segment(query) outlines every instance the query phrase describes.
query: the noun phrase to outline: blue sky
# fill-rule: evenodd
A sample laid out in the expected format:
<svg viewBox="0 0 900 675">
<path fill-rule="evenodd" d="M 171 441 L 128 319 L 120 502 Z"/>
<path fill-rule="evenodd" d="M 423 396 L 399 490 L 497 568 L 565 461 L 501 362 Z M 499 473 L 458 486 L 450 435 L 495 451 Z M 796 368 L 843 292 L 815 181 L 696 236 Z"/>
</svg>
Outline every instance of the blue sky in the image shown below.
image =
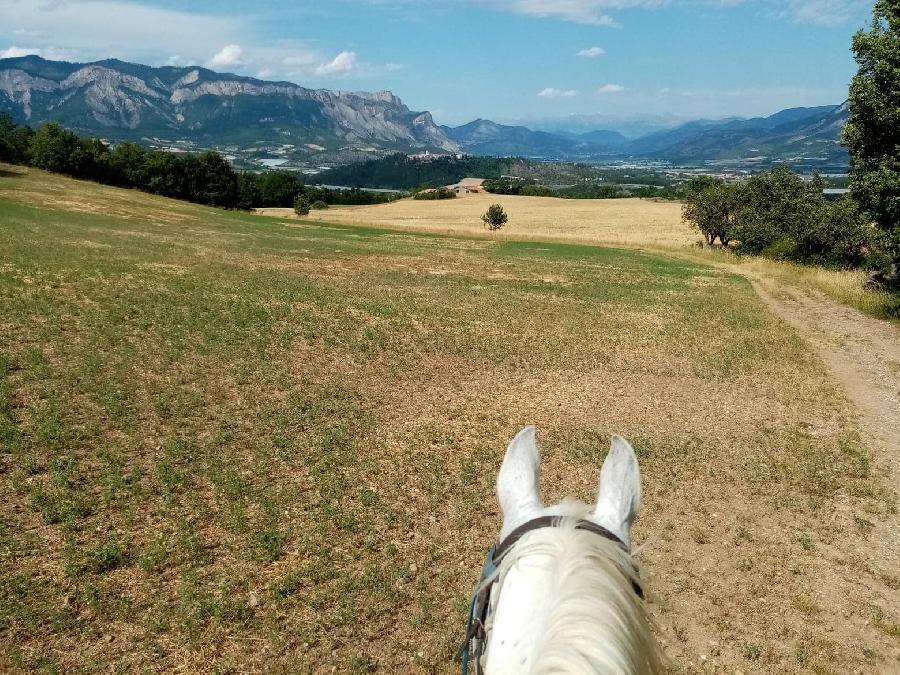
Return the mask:
<svg viewBox="0 0 900 675">
<path fill-rule="evenodd" d="M 843 102 L 854 65 L 848 46 L 853 33 L 867 24 L 872 0 L 454 0 L 281 0 L 117 1 L 95 0 L 1 0 L 0 5 L 0 56 L 30 53 L 76 61 L 112 57 L 152 64 L 194 64 L 270 79 L 286 79 L 306 86 L 356 90 L 391 89 L 415 110 L 431 110 L 439 123 L 459 124 L 480 117 L 504 120 L 559 118 L 575 115 L 679 119 L 768 114 L 787 107 Z"/>
</svg>

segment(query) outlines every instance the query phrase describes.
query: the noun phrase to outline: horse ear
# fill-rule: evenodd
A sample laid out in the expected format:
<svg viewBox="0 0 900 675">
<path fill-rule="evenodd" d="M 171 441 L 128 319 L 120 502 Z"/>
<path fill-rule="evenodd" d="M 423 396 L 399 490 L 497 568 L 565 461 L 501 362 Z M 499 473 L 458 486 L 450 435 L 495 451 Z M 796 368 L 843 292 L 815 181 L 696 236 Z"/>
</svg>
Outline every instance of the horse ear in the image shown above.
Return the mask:
<svg viewBox="0 0 900 675">
<path fill-rule="evenodd" d="M 535 427 L 529 426 L 519 433 L 510 443 L 498 475 L 496 488 L 499 503 L 504 517 L 501 538 L 505 537 L 520 525 L 539 516 L 543 508 L 539 493 L 540 459 L 535 439 Z"/>
<path fill-rule="evenodd" d="M 599 490 L 597 503 L 591 518 L 620 538 L 626 546 L 630 546 L 630 528 L 640 508 L 640 475 L 637 457 L 631 445 L 623 438 L 617 435 L 612 438 L 611 449 L 601 469 Z"/>
</svg>

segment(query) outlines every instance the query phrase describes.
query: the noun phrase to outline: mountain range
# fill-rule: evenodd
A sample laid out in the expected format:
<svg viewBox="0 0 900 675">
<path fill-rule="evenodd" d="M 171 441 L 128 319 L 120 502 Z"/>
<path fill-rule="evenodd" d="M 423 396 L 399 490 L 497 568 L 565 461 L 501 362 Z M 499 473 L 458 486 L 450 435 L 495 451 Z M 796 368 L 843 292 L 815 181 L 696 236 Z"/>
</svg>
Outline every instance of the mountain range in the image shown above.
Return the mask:
<svg viewBox="0 0 900 675">
<path fill-rule="evenodd" d="M 8 112 L 16 121 L 33 125 L 54 120 L 78 132 L 115 141 L 132 140 L 162 147 L 185 149 L 216 147 L 238 163 L 300 167 L 344 163 L 394 152 L 468 153 L 572 161 L 646 160 L 689 165 L 704 163 L 737 164 L 762 166 L 783 161 L 814 168 L 847 166 L 847 154 L 838 139 L 847 117 L 847 104 L 785 110 L 765 118 L 696 121 L 635 138 L 602 128 L 582 133 L 542 131 L 480 119 L 459 127 L 437 126 L 430 113 L 412 111 L 390 92 L 365 93 L 310 89 L 288 82 L 271 82 L 194 67 L 154 67 L 111 60 L 82 64 L 46 60 L 37 56 L 0 59 L 0 111 Z"/>
</svg>

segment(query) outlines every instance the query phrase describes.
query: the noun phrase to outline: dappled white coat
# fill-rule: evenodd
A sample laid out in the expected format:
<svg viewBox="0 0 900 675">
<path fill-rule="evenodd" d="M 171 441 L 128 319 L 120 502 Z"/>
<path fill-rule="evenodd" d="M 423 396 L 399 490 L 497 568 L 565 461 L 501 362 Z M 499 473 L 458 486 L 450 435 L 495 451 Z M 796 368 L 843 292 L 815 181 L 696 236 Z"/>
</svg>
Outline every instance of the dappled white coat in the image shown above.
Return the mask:
<svg viewBox="0 0 900 675">
<path fill-rule="evenodd" d="M 594 508 L 571 500 L 549 508 L 543 506 L 539 494 L 540 461 L 533 427 L 526 428 L 511 443 L 498 476 L 497 492 L 504 518 L 501 541 L 522 524 L 545 515 L 566 516 L 560 527 L 535 530 L 525 535 L 506 555 L 498 571 L 498 583 L 492 588 L 484 662 L 486 675 L 521 673 L 653 673 L 661 671 L 659 652 L 648 623 L 644 608 L 632 585 L 638 574 L 630 554 L 612 541 L 575 527 L 580 518 L 604 527 L 630 548 L 630 528 L 640 505 L 640 481 L 637 460 L 630 445 L 618 436 L 613 439 L 612 448 L 601 470 L 599 498 Z"/>
</svg>

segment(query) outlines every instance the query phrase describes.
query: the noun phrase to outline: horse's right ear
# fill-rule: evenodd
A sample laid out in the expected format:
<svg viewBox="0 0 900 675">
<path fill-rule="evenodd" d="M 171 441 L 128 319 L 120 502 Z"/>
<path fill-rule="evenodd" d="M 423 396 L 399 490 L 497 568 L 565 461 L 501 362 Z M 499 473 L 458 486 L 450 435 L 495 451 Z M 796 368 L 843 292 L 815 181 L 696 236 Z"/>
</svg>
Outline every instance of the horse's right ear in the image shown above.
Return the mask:
<svg viewBox="0 0 900 675">
<path fill-rule="evenodd" d="M 535 440 L 535 427 L 529 426 L 519 433 L 508 446 L 497 480 L 496 488 L 498 499 L 504 518 L 501 534 L 501 540 L 512 532 L 515 528 L 541 515 L 543 508 L 539 492 L 540 464 L 539 452 Z"/>
<path fill-rule="evenodd" d="M 613 436 L 610 451 L 601 469 L 599 490 L 597 504 L 590 519 L 603 526 L 620 538 L 625 545 L 630 547 L 630 528 L 640 508 L 640 475 L 637 457 L 630 443 L 620 436 Z"/>
</svg>

